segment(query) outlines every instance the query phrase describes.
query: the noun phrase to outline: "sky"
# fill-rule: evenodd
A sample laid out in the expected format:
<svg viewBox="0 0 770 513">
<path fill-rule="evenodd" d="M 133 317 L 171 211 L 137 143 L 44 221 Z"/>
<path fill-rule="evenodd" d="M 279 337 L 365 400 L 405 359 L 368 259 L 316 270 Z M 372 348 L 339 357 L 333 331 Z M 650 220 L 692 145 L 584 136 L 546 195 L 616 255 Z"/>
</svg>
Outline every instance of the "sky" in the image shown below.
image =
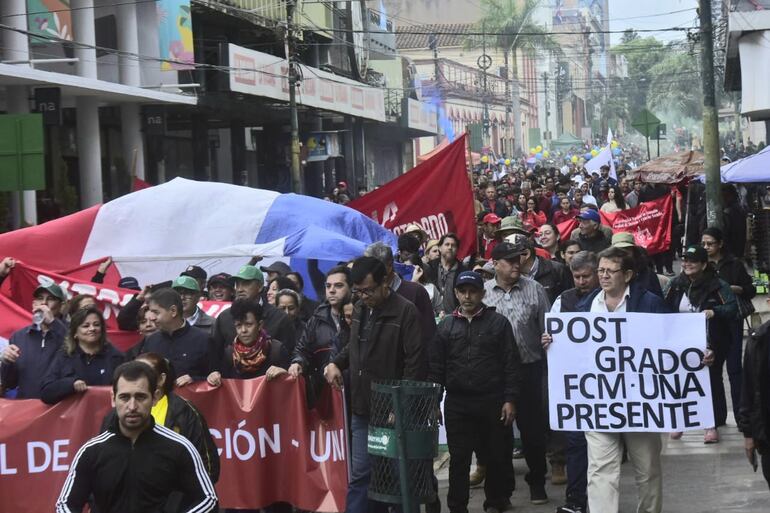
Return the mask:
<svg viewBox="0 0 770 513">
<path fill-rule="evenodd" d="M 697 0 L 609 0 L 609 8 L 610 30 L 624 30 L 629 28 L 640 29 L 652 29 L 677 26 L 691 27 L 696 25 L 697 13 L 695 9 L 698 4 Z M 682 39 L 685 35 L 680 32 L 653 32 L 644 34 L 641 36 L 653 36 L 663 41 L 669 41 L 675 39 Z M 622 34 L 611 34 L 611 44 L 614 45 L 620 42 Z M 681 11 L 688 9 L 688 11 L 662 15 L 674 11 Z"/>
</svg>

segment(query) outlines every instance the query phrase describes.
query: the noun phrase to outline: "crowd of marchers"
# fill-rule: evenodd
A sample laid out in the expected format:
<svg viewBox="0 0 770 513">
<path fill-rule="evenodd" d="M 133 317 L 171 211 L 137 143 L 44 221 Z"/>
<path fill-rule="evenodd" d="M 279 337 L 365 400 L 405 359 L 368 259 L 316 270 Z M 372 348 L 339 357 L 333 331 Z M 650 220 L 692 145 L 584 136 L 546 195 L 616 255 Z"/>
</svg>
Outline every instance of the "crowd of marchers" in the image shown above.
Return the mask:
<svg viewBox="0 0 770 513">
<path fill-rule="evenodd" d="M 388 507 L 367 498 L 371 471 L 367 445 L 370 385 L 373 381 L 406 379 L 438 383 L 445 393 L 443 411 L 450 461 L 446 506 L 452 512 L 468 512 L 469 488 L 483 483 L 487 512 L 507 511 L 518 500 L 547 504 L 546 480 L 567 486 L 557 512 L 618 512 L 621 462 L 626 453 L 639 489 L 639 512 L 662 512 L 661 435 L 654 433 L 557 432 L 549 430 L 546 354 L 553 341 L 543 325 L 546 312 L 590 312 L 703 313 L 708 320 L 706 364 L 709 368 L 716 423 L 703 433 L 703 443 L 719 443 L 719 430 L 731 415 L 744 433 L 749 460 L 759 451 L 764 474 L 770 483 L 770 444 L 768 440 L 770 327 L 763 326 L 749 336 L 743 360 L 745 303 L 757 293 L 742 261 L 734 254 L 735 236 L 711 227 L 701 230 L 698 243 L 650 257 L 630 233 L 609 233 L 598 213 L 671 190 L 652 190 L 621 178 L 620 186 L 606 175 L 596 180 L 546 171 L 513 174 L 495 185 L 479 173 L 478 254 L 459 261 L 460 239 L 452 232 L 432 241 L 416 224 L 398 238 L 397 251 L 382 242 L 370 245 L 362 256 L 322 271 L 312 263 L 303 275 L 282 262 L 260 267 L 257 258 L 234 274 L 209 274 L 195 265 L 163 284 L 141 284 L 127 276 L 119 284 L 137 293 L 119 312 L 119 327 L 137 331 L 142 339 L 124 355 L 110 344 L 103 315 L 93 295 L 68 296 L 54 283 L 39 286 L 30 299 L 34 323 L 14 333 L 1 353 L 0 382 L 7 396 L 55 403 L 94 386 L 112 386 L 115 408 L 103 421 L 103 429 L 76 455 L 56 506 L 62 511 L 81 511 L 86 504 L 101 512 L 216 511 L 219 461 L 203 415 L 174 391 L 197 381 L 219 388 L 223 379 L 306 379 L 309 408 L 322 386 L 345 387 L 349 421 L 350 475 L 346 511 L 360 513 Z M 216 318 L 209 317 L 199 304 L 204 299 L 233 303 Z M 579 226 L 571 237 L 561 240 L 557 224 L 575 218 Z M 518 488 L 512 458 L 523 457 L 528 470 Z M 733 409 L 729 413 L 722 375 L 726 365 Z M 15 261 L 8 256 L 0 264 L 0 277 L 13 272 Z M 110 263 L 107 259 L 92 280 L 102 281 Z M 508 189 L 520 191 L 514 208 L 506 198 Z M 681 273 L 674 275 L 671 259 L 681 257 Z M 433 513 L 442 509 L 438 497 L 425 508 Z M 319 303 L 305 296 L 306 286 L 317 292 Z M 280 503 L 267 508 L 276 513 L 292 509 Z M 514 422 L 520 434 L 520 449 L 515 449 Z"/>
</svg>

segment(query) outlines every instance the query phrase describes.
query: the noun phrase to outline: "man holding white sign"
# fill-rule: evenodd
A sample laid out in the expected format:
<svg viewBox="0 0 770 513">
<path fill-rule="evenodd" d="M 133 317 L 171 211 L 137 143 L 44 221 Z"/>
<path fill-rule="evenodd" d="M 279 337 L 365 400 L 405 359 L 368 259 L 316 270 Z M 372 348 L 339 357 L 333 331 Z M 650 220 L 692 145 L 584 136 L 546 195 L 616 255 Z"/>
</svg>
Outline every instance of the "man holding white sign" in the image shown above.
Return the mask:
<svg viewBox="0 0 770 513">
<path fill-rule="evenodd" d="M 548 350 L 551 429 L 586 431 L 588 450 L 588 502 L 590 511 L 609 513 L 618 512 L 621 462 L 624 444 L 634 469 L 639 492 L 638 512 L 657 513 L 662 510 L 661 433 L 678 430 L 701 429 L 713 422 L 708 373 L 702 362 L 706 349 L 705 320 L 700 316 L 680 316 L 639 315 L 639 313 L 666 313 L 666 307 L 660 298 L 634 283 L 633 261 L 630 254 L 618 248 L 610 248 L 600 253 L 598 272 L 601 289 L 583 304 L 590 305 L 590 314 L 551 314 L 545 323 L 553 341 Z"/>
</svg>

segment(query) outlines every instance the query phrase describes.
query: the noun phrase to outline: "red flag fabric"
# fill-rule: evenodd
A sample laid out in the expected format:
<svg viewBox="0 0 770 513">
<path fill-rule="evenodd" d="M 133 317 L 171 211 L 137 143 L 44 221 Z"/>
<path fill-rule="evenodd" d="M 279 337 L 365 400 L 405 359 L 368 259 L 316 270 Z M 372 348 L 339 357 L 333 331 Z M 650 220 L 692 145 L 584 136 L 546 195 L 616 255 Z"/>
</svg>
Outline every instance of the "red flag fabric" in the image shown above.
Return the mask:
<svg viewBox="0 0 770 513">
<path fill-rule="evenodd" d="M 132 182 L 132 192 L 134 192 L 152 187 L 153 186 L 149 183 L 135 176 L 134 175 Z"/>
<path fill-rule="evenodd" d="M 380 224 L 398 235 L 404 232 L 409 224 L 416 223 L 433 239 L 438 239 L 446 233 L 453 232 L 459 236 L 461 242 L 457 257 L 462 258 L 476 251 L 477 243 L 473 196 L 467 173 L 465 148 L 467 139 L 464 135 L 431 158 L 394 180 L 352 202 L 348 206 L 370 217 Z"/>
<path fill-rule="evenodd" d="M 214 389 L 202 382 L 181 389 L 180 394 L 195 404 L 205 417 L 220 454 L 221 472 L 216 488 L 222 508 L 258 509 L 276 502 L 289 502 L 300 510 L 330 512 L 344 511 L 347 486 L 346 443 L 341 394 L 327 387 L 316 409 L 307 410 L 304 382 L 283 377 L 268 383 L 263 377 L 250 380 L 223 380 L 222 387 Z M 0 400 L 0 495 L 4 511 L 52 511 L 71 462 L 80 446 L 98 433 L 103 418 L 110 408 L 110 391 L 108 387 L 93 387 L 50 408 L 38 400 Z"/>
<path fill-rule="evenodd" d="M 23 308 L 15 303 L 9 298 L 0 293 L 0 341 L 7 341 L 14 332 L 32 323 L 32 315 L 29 308 Z M 29 303 L 31 306 L 31 297 Z"/>
<path fill-rule="evenodd" d="M 671 237 L 671 228 L 673 217 L 673 201 L 671 195 L 667 194 L 653 201 L 640 203 L 637 207 L 612 213 L 600 212 L 603 222 L 612 228 L 613 233 L 622 232 L 631 232 L 634 236 L 636 245 L 644 247 L 650 255 L 666 251 L 670 247 Z"/>
<path fill-rule="evenodd" d="M 579 224 L 578 219 L 572 219 L 561 223 L 556 226 L 559 232 L 560 236 L 560 240 L 563 241 L 570 239 L 572 232 L 577 228 Z"/>
</svg>

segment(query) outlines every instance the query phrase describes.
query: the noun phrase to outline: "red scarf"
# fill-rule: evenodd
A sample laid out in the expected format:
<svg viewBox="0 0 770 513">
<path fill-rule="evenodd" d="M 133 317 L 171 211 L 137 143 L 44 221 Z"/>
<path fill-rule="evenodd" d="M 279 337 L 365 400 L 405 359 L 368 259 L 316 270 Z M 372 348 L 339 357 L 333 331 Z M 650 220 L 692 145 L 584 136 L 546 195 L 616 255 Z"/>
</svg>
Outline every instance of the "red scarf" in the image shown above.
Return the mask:
<svg viewBox="0 0 770 513">
<path fill-rule="evenodd" d="M 264 330 L 260 330 L 259 336 L 256 342 L 251 346 L 247 346 L 243 344 L 236 338 L 233 344 L 233 354 L 232 352 L 233 365 L 236 371 L 241 374 L 256 372 L 265 361 L 270 348 L 270 344 L 271 340 L 269 336 Z"/>
</svg>

